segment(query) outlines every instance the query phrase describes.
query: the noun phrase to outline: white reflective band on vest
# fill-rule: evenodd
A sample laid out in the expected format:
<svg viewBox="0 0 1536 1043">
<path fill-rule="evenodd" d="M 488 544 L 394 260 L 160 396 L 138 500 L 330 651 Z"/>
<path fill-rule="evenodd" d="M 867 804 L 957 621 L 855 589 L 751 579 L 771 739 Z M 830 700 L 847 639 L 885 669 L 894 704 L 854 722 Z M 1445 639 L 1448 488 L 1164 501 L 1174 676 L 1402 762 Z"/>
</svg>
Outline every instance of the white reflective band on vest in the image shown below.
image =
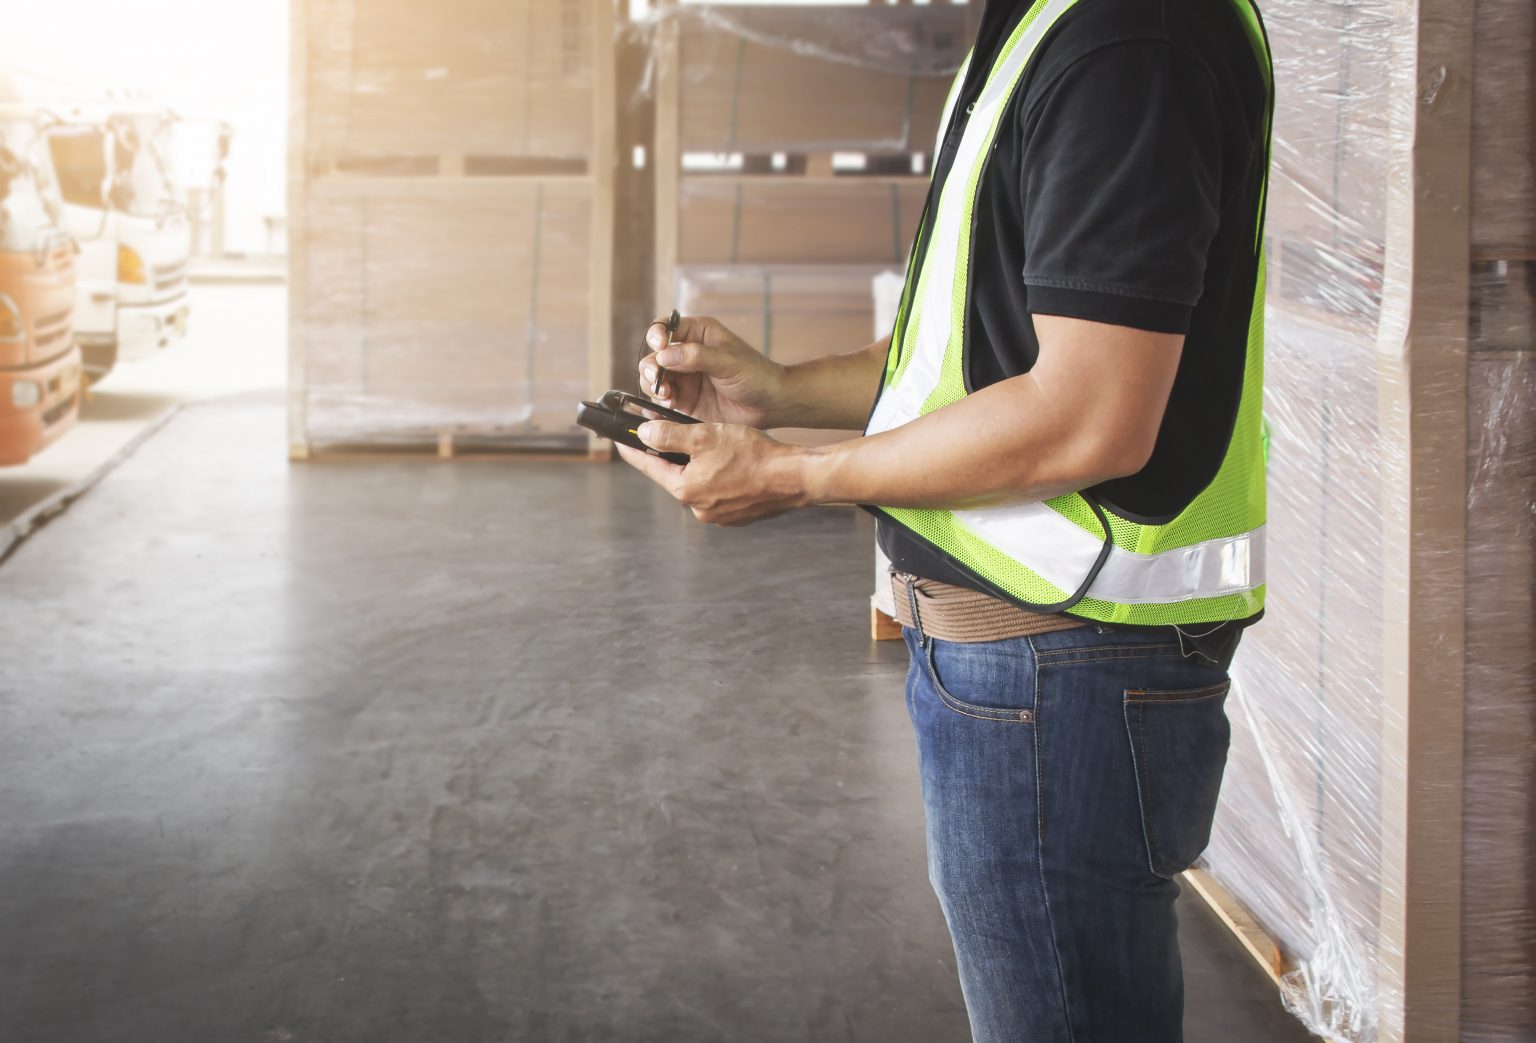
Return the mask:
<svg viewBox="0 0 1536 1043">
<path fill-rule="evenodd" d="M 913 285 L 908 330 L 899 347 L 905 356 L 898 380 L 882 390 L 865 433 L 873 435 L 902 426 L 922 416 L 924 405 L 940 384 L 942 367 L 954 332 L 952 320 L 962 264 L 969 176 L 978 168 L 993 140 L 992 128 L 1011 95 L 1015 82 L 1045 35 L 1077 0 L 1051 0 L 1040 9 L 999 69 L 995 70 L 975 103 L 934 212 L 921 278 Z M 1264 529 L 1260 527 L 1250 532 L 1147 555 L 1113 547 L 1086 597 L 1118 604 L 1167 604 L 1252 591 L 1264 583 Z M 1068 595 L 1074 594 L 1091 573 L 1104 547 L 1104 538 L 1089 532 L 1042 502 L 1003 507 L 955 511 L 950 515 L 958 525 Z M 963 80 L 963 73 L 947 105 L 935 153 L 937 159 Z"/>
<path fill-rule="evenodd" d="M 1165 604 L 1250 591 L 1264 582 L 1264 528 L 1252 532 L 1152 554 L 1138 554 L 1115 546 L 1086 596 L 1120 604 Z M 1042 578 L 1067 594 L 1074 593 L 1091 571 L 1103 547 L 1103 541 L 1041 502 L 1031 502 L 1013 506 L 953 512 L 953 517 L 969 531 L 1013 559 L 1025 563 Z"/>
</svg>

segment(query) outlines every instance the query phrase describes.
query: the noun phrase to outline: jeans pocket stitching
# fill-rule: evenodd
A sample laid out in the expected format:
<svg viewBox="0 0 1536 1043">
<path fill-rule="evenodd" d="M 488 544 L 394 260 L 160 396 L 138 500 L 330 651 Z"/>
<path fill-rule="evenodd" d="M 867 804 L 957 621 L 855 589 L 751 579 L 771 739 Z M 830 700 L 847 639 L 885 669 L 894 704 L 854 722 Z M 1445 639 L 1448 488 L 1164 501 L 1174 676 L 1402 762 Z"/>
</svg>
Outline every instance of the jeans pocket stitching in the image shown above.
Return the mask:
<svg viewBox="0 0 1536 1043">
<path fill-rule="evenodd" d="M 1118 644 L 1092 644 L 1088 645 L 1038 649 L 1035 654 L 1038 658 L 1091 655 L 1098 653 L 1117 652 L 1153 651 L 1179 648 L 1178 642 L 1160 641 L 1158 642 Z"/>
<path fill-rule="evenodd" d="M 1049 665 L 1067 665 L 1108 661 L 1169 658 L 1182 655 L 1177 644 L 1136 646 L 1110 646 L 1085 650 L 1079 649 L 1063 649 L 1052 651 L 1044 651 L 1037 654 L 1042 666 Z"/>
<path fill-rule="evenodd" d="M 1138 802 L 1148 860 L 1148 868 L 1157 876 L 1165 876 L 1157 868 L 1157 829 L 1152 817 L 1148 814 L 1147 807 L 1154 795 L 1150 772 L 1144 770 L 1143 766 L 1139 763 L 1146 748 L 1145 730 L 1146 722 L 1146 713 L 1138 713 L 1137 718 L 1137 740 L 1133 748 L 1133 762 L 1136 768 L 1135 777 L 1137 788 Z"/>
<path fill-rule="evenodd" d="M 968 703 L 953 696 L 939 678 L 934 657 L 934 646 L 930 640 L 924 650 L 924 662 L 930 682 L 942 701 L 948 708 L 957 713 L 977 719 L 999 723 L 1032 724 L 1036 721 L 1034 710 L 1027 708 L 1015 710 L 1006 708 L 986 707 Z"/>
<path fill-rule="evenodd" d="M 1133 775 L 1136 790 L 1139 816 L 1149 871 L 1162 879 L 1173 879 L 1180 870 L 1166 871 L 1161 866 L 1161 847 L 1155 813 L 1158 791 L 1155 787 L 1151 765 L 1144 763 L 1148 746 L 1146 735 L 1148 711 L 1153 705 L 1192 704 L 1226 696 L 1232 682 L 1228 679 L 1216 684 L 1197 689 L 1169 690 L 1125 690 L 1123 702 L 1127 736 L 1130 743 Z"/>
<path fill-rule="evenodd" d="M 1161 690 L 1125 690 L 1125 699 L 1127 703 L 1193 702 L 1218 697 L 1227 693 L 1231 684 L 1230 678 L 1216 684 L 1197 689 Z"/>
</svg>

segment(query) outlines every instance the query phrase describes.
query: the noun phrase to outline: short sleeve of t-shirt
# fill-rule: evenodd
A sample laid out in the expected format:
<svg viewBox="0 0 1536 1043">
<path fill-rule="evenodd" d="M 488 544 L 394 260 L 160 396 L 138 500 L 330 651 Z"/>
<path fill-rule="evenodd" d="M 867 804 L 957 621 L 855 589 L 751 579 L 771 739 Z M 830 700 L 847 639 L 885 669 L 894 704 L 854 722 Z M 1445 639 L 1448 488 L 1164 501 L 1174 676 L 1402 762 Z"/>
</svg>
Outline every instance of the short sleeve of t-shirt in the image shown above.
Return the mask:
<svg viewBox="0 0 1536 1043">
<path fill-rule="evenodd" d="M 1078 318 L 1159 332 L 1186 333 L 1203 289 L 1206 259 L 1220 221 L 1222 191 L 1221 118 L 1212 78 L 1206 67 L 1165 40 L 1135 39 L 1102 46 L 1073 61 L 1045 90 L 1023 118 L 1020 176 L 1025 262 L 1022 274 L 1030 312 Z"/>
</svg>

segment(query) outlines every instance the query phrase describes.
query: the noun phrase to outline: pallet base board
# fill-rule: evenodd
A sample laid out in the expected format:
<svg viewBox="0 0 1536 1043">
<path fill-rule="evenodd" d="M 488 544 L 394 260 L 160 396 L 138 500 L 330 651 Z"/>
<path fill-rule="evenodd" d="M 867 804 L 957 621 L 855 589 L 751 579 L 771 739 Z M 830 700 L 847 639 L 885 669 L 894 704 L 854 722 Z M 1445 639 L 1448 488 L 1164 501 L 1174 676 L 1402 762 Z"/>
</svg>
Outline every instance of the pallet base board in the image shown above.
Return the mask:
<svg viewBox="0 0 1536 1043">
<path fill-rule="evenodd" d="M 497 438 L 480 432 L 441 431 L 434 434 L 375 442 L 341 443 L 318 446 L 308 443 L 290 443 L 288 453 L 289 461 L 383 460 L 388 459 L 421 460 L 493 460 L 507 462 L 549 461 L 569 462 L 578 461 L 606 462 L 614 458 L 610 447 L 590 442 L 572 440 L 568 445 L 529 443 Z"/>
<path fill-rule="evenodd" d="M 1279 945 L 1257 922 L 1229 891 L 1205 870 L 1193 867 L 1181 874 L 1181 881 L 1191 887 L 1240 942 L 1245 950 L 1278 987 L 1283 977 L 1295 968 Z"/>
</svg>

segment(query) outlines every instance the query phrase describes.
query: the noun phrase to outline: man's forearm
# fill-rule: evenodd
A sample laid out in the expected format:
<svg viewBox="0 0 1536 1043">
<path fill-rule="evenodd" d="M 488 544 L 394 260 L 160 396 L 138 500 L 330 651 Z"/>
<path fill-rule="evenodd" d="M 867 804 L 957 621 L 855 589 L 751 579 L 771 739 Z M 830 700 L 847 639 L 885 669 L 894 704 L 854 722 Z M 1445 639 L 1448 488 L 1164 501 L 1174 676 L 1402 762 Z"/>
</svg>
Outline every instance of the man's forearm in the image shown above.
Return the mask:
<svg viewBox="0 0 1536 1043">
<path fill-rule="evenodd" d="M 892 506 L 958 509 L 1027 500 L 1043 500 L 1138 471 L 1145 463 L 1146 446 L 1116 444 L 1115 433 L 1087 417 L 1072 415 L 1071 405 L 1057 400 L 1028 375 L 997 383 L 901 427 L 876 436 L 804 451 L 794 458 L 795 476 L 807 503 L 867 503 Z"/>
<path fill-rule="evenodd" d="M 780 405 L 773 412 L 771 426 L 855 430 L 862 429 L 873 407 L 886 357 L 887 341 L 881 341 L 858 351 L 840 355 L 828 356 L 786 367 Z"/>
</svg>

